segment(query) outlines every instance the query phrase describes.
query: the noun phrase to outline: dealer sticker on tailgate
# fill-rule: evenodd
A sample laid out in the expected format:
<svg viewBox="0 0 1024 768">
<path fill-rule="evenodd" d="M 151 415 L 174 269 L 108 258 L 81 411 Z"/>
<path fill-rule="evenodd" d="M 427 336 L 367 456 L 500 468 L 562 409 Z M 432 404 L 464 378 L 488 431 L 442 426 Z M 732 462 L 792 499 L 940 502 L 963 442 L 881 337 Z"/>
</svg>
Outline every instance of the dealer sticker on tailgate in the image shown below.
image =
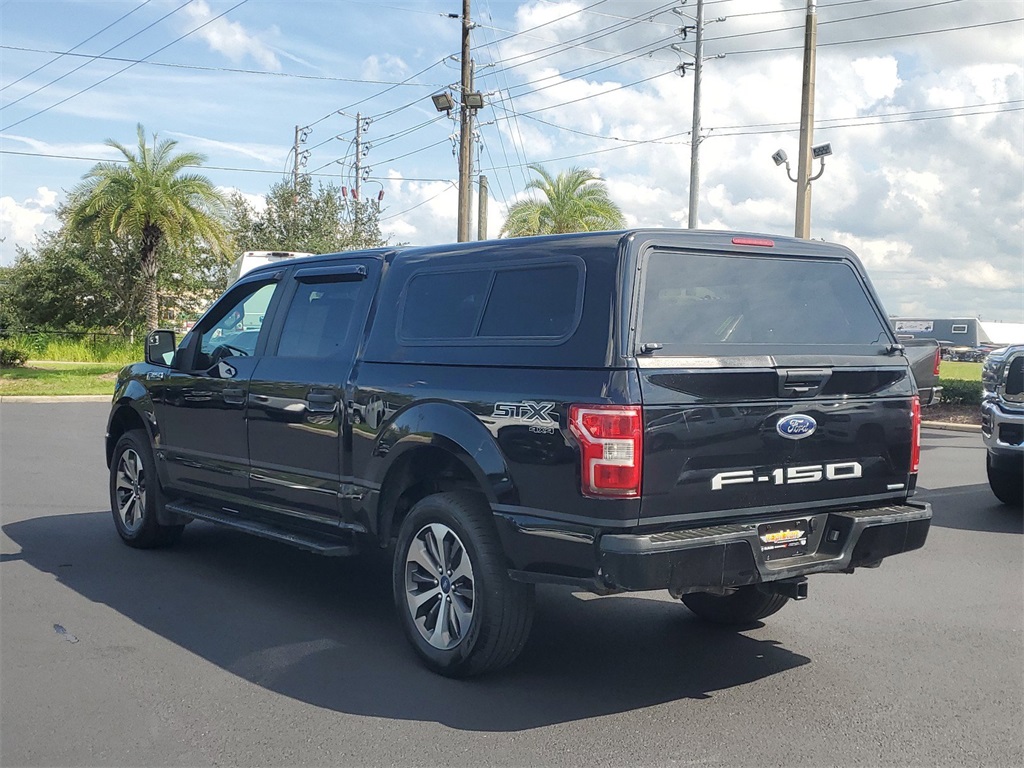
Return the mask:
<svg viewBox="0 0 1024 768">
<path fill-rule="evenodd" d="M 758 534 L 761 544 L 761 548 L 766 560 L 771 560 L 807 554 L 808 528 L 808 519 L 775 523 L 766 523 L 758 526 Z"/>
</svg>

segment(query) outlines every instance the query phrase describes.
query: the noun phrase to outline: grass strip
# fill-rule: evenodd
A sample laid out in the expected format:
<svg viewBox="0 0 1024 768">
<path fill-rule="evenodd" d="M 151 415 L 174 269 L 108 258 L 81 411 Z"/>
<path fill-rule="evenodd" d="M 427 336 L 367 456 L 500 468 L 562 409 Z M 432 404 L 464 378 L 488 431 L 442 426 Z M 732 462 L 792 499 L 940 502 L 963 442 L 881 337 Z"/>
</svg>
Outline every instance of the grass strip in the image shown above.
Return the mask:
<svg viewBox="0 0 1024 768">
<path fill-rule="evenodd" d="M 82 364 L 34 363 L 30 366 L 7 368 L 0 368 L 0 395 L 112 395 L 117 373 L 122 366 L 110 363 Z"/>
</svg>

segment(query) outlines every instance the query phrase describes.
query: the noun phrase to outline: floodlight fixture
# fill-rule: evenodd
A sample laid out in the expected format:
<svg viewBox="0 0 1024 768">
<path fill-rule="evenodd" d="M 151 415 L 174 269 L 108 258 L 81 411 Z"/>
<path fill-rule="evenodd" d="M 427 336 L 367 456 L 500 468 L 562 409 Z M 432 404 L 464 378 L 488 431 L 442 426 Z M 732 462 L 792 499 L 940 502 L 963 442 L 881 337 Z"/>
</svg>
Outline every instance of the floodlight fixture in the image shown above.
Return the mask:
<svg viewBox="0 0 1024 768">
<path fill-rule="evenodd" d="M 830 141 L 819 145 L 811 146 L 812 158 L 819 159 L 832 155 L 832 149 Z"/>
<path fill-rule="evenodd" d="M 776 166 L 780 166 L 788 161 L 788 155 L 784 150 L 780 148 L 772 156 L 773 161 L 775 162 Z"/>
<path fill-rule="evenodd" d="M 466 92 L 463 97 L 463 105 L 471 109 L 481 109 L 484 105 L 484 100 L 482 92 Z"/>
<path fill-rule="evenodd" d="M 443 91 L 430 96 L 435 107 L 438 112 L 449 112 L 454 108 L 455 104 L 451 94 L 447 91 Z"/>
</svg>

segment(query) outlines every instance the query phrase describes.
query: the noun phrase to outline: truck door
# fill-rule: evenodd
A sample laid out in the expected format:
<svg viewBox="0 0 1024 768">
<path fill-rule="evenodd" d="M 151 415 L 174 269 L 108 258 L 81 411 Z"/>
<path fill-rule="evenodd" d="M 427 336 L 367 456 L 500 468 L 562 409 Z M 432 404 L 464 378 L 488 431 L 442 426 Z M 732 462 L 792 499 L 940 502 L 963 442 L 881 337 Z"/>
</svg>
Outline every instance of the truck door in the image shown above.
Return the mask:
<svg viewBox="0 0 1024 768">
<path fill-rule="evenodd" d="M 297 269 L 288 280 L 282 320 L 276 324 L 268 353 L 261 359 L 252 376 L 248 407 L 248 430 L 251 502 L 262 512 L 297 523 L 338 525 L 351 484 L 350 472 L 343 457 L 347 455 L 346 441 L 351 439 L 344 406 L 345 390 L 363 333 L 380 262 L 367 258 L 354 258 L 329 265 Z"/>
<path fill-rule="evenodd" d="M 164 379 L 152 387 L 159 435 L 157 453 L 165 462 L 168 485 L 182 492 L 216 497 L 231 505 L 243 500 L 248 487 L 248 451 L 245 415 L 250 375 L 256 366 L 265 336 L 264 322 L 279 287 L 273 276 L 240 283 L 208 311 L 178 354 L 176 367 L 167 372 Z"/>
</svg>

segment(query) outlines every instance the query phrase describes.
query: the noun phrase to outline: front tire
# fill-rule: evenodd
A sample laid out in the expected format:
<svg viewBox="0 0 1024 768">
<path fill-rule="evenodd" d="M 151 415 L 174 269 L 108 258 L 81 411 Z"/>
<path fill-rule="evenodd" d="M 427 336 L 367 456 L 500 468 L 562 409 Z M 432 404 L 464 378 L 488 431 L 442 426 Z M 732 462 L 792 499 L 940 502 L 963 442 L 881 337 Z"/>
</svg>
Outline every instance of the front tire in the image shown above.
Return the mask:
<svg viewBox="0 0 1024 768">
<path fill-rule="evenodd" d="M 1015 472 L 994 468 L 991 454 L 987 454 L 986 465 L 988 480 L 991 489 L 995 496 L 1003 503 L 1010 506 L 1020 507 L 1024 506 L 1024 472 Z"/>
<path fill-rule="evenodd" d="M 179 538 L 184 527 L 180 525 L 169 526 L 160 524 L 157 517 L 158 505 L 163 504 L 163 495 L 156 472 L 153 454 L 147 435 L 141 430 L 131 430 L 122 435 L 115 446 L 110 465 L 110 489 L 111 509 L 116 530 L 124 543 L 134 548 L 152 548 L 170 545 Z"/>
<path fill-rule="evenodd" d="M 512 581 L 507 574 L 502 550 L 488 507 L 475 495 L 462 492 L 433 494 L 418 502 L 401 524 L 393 564 L 393 583 L 395 603 L 405 635 L 428 668 L 447 677 L 465 677 L 496 670 L 511 663 L 523 649 L 533 621 L 534 586 Z"/>
<path fill-rule="evenodd" d="M 749 625 L 776 613 L 789 602 L 789 598 L 778 594 L 769 594 L 761 591 L 754 585 L 740 586 L 728 595 L 714 595 L 703 592 L 683 595 L 681 599 L 688 609 L 704 620 L 717 624 L 732 626 Z"/>
</svg>

